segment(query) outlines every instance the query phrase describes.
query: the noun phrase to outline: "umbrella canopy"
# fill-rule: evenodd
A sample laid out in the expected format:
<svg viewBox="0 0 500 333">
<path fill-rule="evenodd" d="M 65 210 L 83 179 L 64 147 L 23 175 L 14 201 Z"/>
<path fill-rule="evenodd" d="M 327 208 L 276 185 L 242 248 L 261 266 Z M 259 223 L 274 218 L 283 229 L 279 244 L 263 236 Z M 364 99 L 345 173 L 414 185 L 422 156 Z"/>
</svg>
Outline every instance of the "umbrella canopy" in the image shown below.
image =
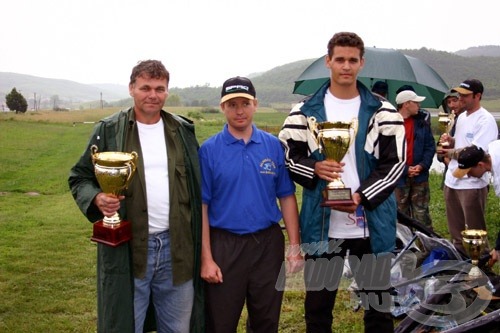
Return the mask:
<svg viewBox="0 0 500 333">
<path fill-rule="evenodd" d="M 449 89 L 447 85 L 437 72 L 419 59 L 405 55 L 397 50 L 391 49 L 375 48 L 365 47 L 365 63 L 363 68 L 358 75 L 358 79 L 366 85 L 370 90 L 376 81 L 385 81 L 388 85 L 388 93 L 387 98 L 395 105 L 396 90 L 403 85 L 412 85 L 417 95 L 427 96 L 420 106 L 430 108 L 437 108 L 440 106 L 445 93 Z M 318 90 L 320 86 L 326 82 L 330 76 L 329 70 L 325 65 L 325 55 L 316 60 L 308 67 L 304 71 L 295 82 L 293 93 L 297 94 L 308 95 L 312 94 Z"/>
</svg>

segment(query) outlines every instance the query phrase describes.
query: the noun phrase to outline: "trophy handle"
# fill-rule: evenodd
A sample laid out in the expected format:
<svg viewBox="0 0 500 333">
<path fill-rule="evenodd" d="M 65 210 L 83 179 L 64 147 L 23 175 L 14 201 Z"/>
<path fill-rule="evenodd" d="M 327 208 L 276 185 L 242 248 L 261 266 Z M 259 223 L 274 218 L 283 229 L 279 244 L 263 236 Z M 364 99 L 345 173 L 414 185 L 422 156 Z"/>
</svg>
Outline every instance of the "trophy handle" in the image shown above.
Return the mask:
<svg viewBox="0 0 500 333">
<path fill-rule="evenodd" d="M 358 123 L 358 118 L 356 117 L 354 117 L 351 122 L 351 128 L 353 129 L 354 133 L 354 137 L 356 137 L 358 129 L 359 121 Z"/>
<path fill-rule="evenodd" d="M 133 150 L 130 154 L 132 155 L 132 159 L 124 164 L 129 168 L 129 170 L 125 184 L 125 188 L 128 188 L 128 186 L 130 183 L 130 181 L 136 170 L 136 165 L 138 157 L 138 154 L 134 151 Z"/>
<path fill-rule="evenodd" d="M 321 143 L 323 136 L 323 131 L 319 131 L 319 132 L 316 138 L 316 141 L 318 145 L 318 149 L 320 154 L 324 153 L 323 152 L 323 148 Z"/>
<path fill-rule="evenodd" d="M 96 160 L 95 156 L 96 152 L 97 154 L 98 148 L 94 143 L 90 148 L 91 154 L 92 156 L 91 157 L 93 165 L 95 166 L 95 160 Z"/>
<path fill-rule="evenodd" d="M 312 117 L 307 118 L 308 125 L 311 132 L 316 133 L 317 131 L 317 122 L 315 117 L 314 116 L 310 116 Z"/>
<path fill-rule="evenodd" d="M 133 174 L 135 170 L 135 166 L 134 164 L 130 162 L 126 162 L 125 164 L 128 168 L 129 172 L 128 172 L 126 181 L 125 183 L 127 188 Z"/>
<path fill-rule="evenodd" d="M 449 114 L 448 119 L 449 117 L 449 122 L 447 128 L 447 133 L 449 134 L 451 130 L 452 129 L 455 122 L 455 118 L 456 116 L 454 112 L 453 112 Z"/>
<path fill-rule="evenodd" d="M 133 171 L 137 170 L 136 169 L 138 157 L 138 154 L 134 151 L 133 150 L 130 154 L 132 155 L 132 159 L 130 163 L 133 164 Z"/>
<path fill-rule="evenodd" d="M 307 118 L 308 128 L 309 130 L 312 134 L 313 139 L 316 143 L 318 147 L 319 151 L 319 153 L 322 153 L 321 140 L 322 134 L 321 136 L 321 131 L 318 131 L 318 127 L 316 118 L 313 116 Z"/>
</svg>

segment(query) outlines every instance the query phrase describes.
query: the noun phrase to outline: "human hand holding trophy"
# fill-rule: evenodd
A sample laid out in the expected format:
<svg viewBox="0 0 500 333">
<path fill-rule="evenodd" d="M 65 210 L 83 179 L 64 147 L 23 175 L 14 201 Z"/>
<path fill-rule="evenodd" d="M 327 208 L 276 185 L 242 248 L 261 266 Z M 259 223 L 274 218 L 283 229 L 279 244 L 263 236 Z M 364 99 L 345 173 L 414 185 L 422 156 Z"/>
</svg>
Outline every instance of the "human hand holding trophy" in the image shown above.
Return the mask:
<svg viewBox="0 0 500 333">
<path fill-rule="evenodd" d="M 455 115 L 453 111 L 449 112 L 451 113 L 441 112 L 438 115 L 438 126 L 440 133 L 445 134 L 447 134 L 443 136 L 442 134 L 441 138 L 445 138 L 450 137 L 450 132 L 455 122 Z M 449 141 L 440 139 L 437 144 L 439 148 L 440 145 L 443 148 L 448 148 L 450 145 Z"/>
<path fill-rule="evenodd" d="M 97 146 L 91 145 L 91 156 L 94 167 L 95 175 L 100 186 L 103 192 L 114 197 L 119 198 L 122 193 L 128 186 L 136 170 L 137 160 L 138 156 L 136 152 L 127 153 L 121 152 L 97 152 Z M 117 211 L 111 216 L 106 216 L 100 221 L 94 223 L 92 241 L 102 243 L 110 246 L 115 247 L 131 239 L 132 235 L 130 222 L 121 219 Z"/>
<path fill-rule="evenodd" d="M 347 153 L 353 137 L 355 137 L 357 130 L 357 119 L 355 118 L 350 122 L 317 122 L 315 117 L 308 118 L 309 128 L 312 133 L 317 143 L 321 153 L 323 153 L 328 161 L 333 161 L 340 163 Z M 323 200 L 321 204 L 322 207 L 349 206 L 355 204 L 352 198 L 351 189 L 346 187 L 340 176 L 328 183 L 323 191 Z"/>
<path fill-rule="evenodd" d="M 471 260 L 472 267 L 468 274 L 470 278 L 477 278 L 483 275 L 481 271 L 478 267 L 478 265 L 481 254 L 486 247 L 487 243 L 487 230 L 471 229 L 466 229 L 461 232 L 462 238 L 462 243 L 466 252 L 469 256 Z"/>
</svg>

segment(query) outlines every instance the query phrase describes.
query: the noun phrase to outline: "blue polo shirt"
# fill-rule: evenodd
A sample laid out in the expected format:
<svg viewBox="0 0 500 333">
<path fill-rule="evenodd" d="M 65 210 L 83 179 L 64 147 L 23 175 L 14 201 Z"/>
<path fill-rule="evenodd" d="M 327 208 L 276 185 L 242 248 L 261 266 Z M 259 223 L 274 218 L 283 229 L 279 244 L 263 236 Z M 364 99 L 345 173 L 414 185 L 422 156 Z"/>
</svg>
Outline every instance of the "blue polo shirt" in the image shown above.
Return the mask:
<svg viewBox="0 0 500 333">
<path fill-rule="evenodd" d="M 210 226 L 222 229 L 237 234 L 247 234 L 268 228 L 273 224 L 279 222 L 282 216 L 277 203 L 277 198 L 285 197 L 295 193 L 295 186 L 286 168 L 283 149 L 279 140 L 275 136 L 258 129 L 254 124 L 251 138 L 246 145 L 243 140 L 238 140 L 230 134 L 226 123 L 222 131 L 205 141 L 199 151 L 202 179 L 202 202 L 208 205 L 208 213 Z"/>
</svg>

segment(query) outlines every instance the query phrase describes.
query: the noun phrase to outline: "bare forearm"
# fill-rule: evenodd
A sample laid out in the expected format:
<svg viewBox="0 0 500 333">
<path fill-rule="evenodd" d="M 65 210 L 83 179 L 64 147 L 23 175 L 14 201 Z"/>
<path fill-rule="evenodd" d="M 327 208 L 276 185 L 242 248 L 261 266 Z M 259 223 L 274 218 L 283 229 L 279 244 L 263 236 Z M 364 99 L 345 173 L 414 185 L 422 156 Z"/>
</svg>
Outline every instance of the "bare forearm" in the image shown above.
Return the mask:
<svg viewBox="0 0 500 333">
<path fill-rule="evenodd" d="M 290 245 L 300 245 L 299 221 L 298 208 L 295 195 L 293 193 L 292 195 L 279 199 L 285 225 Z"/>
<path fill-rule="evenodd" d="M 202 260 L 213 260 L 212 257 L 210 241 L 210 231 L 209 226 L 208 211 L 208 207 L 206 204 L 202 204 Z"/>
</svg>

